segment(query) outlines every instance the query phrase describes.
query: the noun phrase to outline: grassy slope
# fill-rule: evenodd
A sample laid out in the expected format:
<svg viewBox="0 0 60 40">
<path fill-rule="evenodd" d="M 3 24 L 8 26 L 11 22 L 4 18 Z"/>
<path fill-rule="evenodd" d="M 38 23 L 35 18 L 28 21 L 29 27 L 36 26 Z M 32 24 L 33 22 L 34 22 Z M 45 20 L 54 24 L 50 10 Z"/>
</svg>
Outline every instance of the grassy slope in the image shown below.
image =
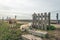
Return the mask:
<svg viewBox="0 0 60 40">
<path fill-rule="evenodd" d="M 21 26 L 18 24 L 17 25 L 16 28 L 15 27 L 13 29 L 9 27 L 9 24 L 8 23 L 4 23 L 4 22 L 3 23 L 0 23 L 0 40 L 19 40 L 21 36 L 21 32 L 20 29 L 17 29 L 18 26 Z M 15 29 L 14 29 L 15 28 Z"/>
</svg>

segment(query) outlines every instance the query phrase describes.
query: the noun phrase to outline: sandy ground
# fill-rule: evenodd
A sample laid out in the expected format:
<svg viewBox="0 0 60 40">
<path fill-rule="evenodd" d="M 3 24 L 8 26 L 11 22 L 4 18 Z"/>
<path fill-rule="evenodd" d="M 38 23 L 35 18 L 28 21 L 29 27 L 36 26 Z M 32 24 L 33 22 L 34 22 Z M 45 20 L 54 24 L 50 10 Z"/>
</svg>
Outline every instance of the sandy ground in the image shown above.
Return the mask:
<svg viewBox="0 0 60 40">
<path fill-rule="evenodd" d="M 53 25 L 57 28 L 60 28 L 60 24 L 50 24 Z"/>
</svg>

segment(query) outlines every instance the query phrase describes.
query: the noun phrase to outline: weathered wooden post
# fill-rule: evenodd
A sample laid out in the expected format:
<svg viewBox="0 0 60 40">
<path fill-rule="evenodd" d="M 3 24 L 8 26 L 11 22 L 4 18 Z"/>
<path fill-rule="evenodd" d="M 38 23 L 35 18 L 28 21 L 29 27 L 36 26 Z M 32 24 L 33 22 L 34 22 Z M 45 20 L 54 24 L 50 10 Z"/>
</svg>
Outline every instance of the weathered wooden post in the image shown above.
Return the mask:
<svg viewBox="0 0 60 40">
<path fill-rule="evenodd" d="M 47 13 L 45 11 L 44 16 L 44 27 L 45 29 L 43 30 L 47 30 Z"/>
<path fill-rule="evenodd" d="M 15 20 L 17 18 L 16 14 L 15 16 Z"/>
<path fill-rule="evenodd" d="M 57 24 L 59 24 L 59 19 L 58 15 L 59 17 L 58 13 L 56 14 Z"/>
<path fill-rule="evenodd" d="M 35 27 L 36 27 L 37 23 L 37 14 L 35 13 L 31 16 L 33 17 L 33 21 L 32 26 Z"/>
<path fill-rule="evenodd" d="M 41 28 L 43 31 L 43 13 L 41 13 Z"/>
<path fill-rule="evenodd" d="M 42 29 L 41 28 L 41 27 L 40 24 L 41 26 L 40 18 L 40 14 L 38 12 L 38 28 Z"/>
<path fill-rule="evenodd" d="M 51 13 L 49 11 L 48 16 L 48 24 L 50 30 L 50 15 Z"/>
<path fill-rule="evenodd" d="M 17 16 L 15 14 L 15 25 L 17 25 L 17 18 L 16 20 Z"/>
</svg>

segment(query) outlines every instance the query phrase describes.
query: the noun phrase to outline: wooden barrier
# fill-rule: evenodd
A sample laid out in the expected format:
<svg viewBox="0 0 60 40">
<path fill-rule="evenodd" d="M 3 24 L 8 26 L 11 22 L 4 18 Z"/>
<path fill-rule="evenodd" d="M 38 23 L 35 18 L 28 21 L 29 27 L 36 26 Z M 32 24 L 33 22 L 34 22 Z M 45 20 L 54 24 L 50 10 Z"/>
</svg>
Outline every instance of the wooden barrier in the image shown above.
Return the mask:
<svg viewBox="0 0 60 40">
<path fill-rule="evenodd" d="M 50 12 L 48 13 L 45 12 L 44 14 L 42 13 L 37 13 L 39 14 L 34 13 L 32 16 L 33 20 L 32 21 L 32 27 L 34 27 L 42 29 L 47 30 L 47 25 L 50 26 Z"/>
</svg>

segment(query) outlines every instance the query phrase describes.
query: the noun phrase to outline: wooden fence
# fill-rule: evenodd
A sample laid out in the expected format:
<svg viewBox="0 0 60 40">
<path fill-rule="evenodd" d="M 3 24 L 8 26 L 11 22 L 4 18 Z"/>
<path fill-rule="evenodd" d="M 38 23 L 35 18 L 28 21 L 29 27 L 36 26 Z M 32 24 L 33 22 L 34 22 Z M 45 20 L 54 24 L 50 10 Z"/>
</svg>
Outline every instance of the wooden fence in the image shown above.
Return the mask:
<svg viewBox="0 0 60 40">
<path fill-rule="evenodd" d="M 34 27 L 42 29 L 47 30 L 47 25 L 50 26 L 50 12 L 48 13 L 44 12 L 46 13 L 37 13 L 39 14 L 34 13 L 32 16 L 32 20 L 33 18 L 32 23 L 32 27 Z"/>
</svg>

